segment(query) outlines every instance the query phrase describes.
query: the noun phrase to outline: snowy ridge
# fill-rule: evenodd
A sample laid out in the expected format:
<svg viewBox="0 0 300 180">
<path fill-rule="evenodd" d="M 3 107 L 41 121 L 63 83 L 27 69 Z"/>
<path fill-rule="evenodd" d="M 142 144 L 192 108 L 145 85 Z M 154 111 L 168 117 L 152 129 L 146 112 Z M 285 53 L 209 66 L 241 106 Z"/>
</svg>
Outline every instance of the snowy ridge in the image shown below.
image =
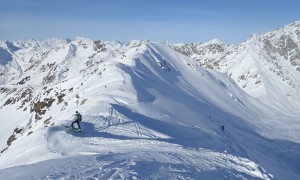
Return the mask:
<svg viewBox="0 0 300 180">
<path fill-rule="evenodd" d="M 250 95 L 261 100 L 264 104 L 272 104 L 279 111 L 292 116 L 299 117 L 300 98 L 299 93 L 300 84 L 299 77 L 300 73 L 299 69 L 300 61 L 300 27 L 299 22 L 295 22 L 277 30 L 261 35 L 254 34 L 244 42 L 237 46 L 228 45 L 218 42 L 210 43 L 207 45 L 201 44 L 169 45 L 174 49 L 196 60 L 206 67 L 212 69 L 225 73 L 236 81 L 240 87 Z M 210 48 L 213 43 L 215 48 Z"/>
<path fill-rule="evenodd" d="M 155 178 L 174 179 L 274 179 L 296 179 L 300 177 L 298 164 L 300 156 L 299 151 L 300 145 L 299 116 L 288 114 L 288 110 L 296 115 L 297 106 L 282 111 L 283 107 L 273 105 L 249 95 L 240 88 L 240 82 L 234 80 L 221 73 L 204 68 L 196 61 L 171 49 L 163 44 L 146 41 L 134 41 L 127 43 L 103 41 L 95 41 L 84 38 L 77 38 L 73 41 L 53 40 L 31 42 L 10 42 L 17 48 L 13 51 L 7 50 L 13 58 L 6 64 L 1 66 L 2 75 L 0 114 L 5 120 L 6 125 L 0 127 L 1 142 L 0 177 L 20 179 L 24 178 L 73 179 L 151 179 Z M 246 46 L 237 47 L 214 41 L 209 43 L 214 55 L 222 57 L 226 60 L 226 56 L 239 57 L 249 57 L 248 53 L 236 54 L 232 50 L 241 49 Z M 75 133 L 59 125 L 70 123 L 75 109 L 83 114 L 82 126 L 84 133 Z M 255 52 L 259 50 L 255 39 L 254 43 L 246 42 L 248 48 Z M 231 61 L 232 73 L 237 64 L 243 64 L 245 60 Z M 263 89 L 269 94 L 269 86 L 264 83 Z M 251 71 L 258 72 L 265 70 L 254 67 Z M 2 44 L 8 44 L 1 40 L 1 48 L 8 49 Z M 7 75 L 13 69 L 15 74 Z M 18 68 L 14 68 L 13 63 L 18 64 Z M 226 131 L 220 130 L 223 124 Z M 260 78 L 265 78 L 264 74 L 260 74 Z M 274 91 L 274 97 L 278 91 Z M 258 62 L 252 61 L 253 65 Z"/>
</svg>

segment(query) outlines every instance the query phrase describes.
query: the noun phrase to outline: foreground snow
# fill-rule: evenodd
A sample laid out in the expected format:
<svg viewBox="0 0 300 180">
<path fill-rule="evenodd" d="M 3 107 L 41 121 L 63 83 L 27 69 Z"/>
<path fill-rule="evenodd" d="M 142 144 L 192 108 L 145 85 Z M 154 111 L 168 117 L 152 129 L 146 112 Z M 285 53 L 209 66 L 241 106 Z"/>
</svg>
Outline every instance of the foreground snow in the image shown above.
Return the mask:
<svg viewBox="0 0 300 180">
<path fill-rule="evenodd" d="M 44 134 L 43 139 L 38 135 L 33 135 L 29 141 L 42 141 L 47 142 L 47 149 L 38 148 L 40 151 L 33 150 L 29 147 L 20 147 L 20 153 L 16 152 L 19 156 L 26 157 L 26 163 L 39 161 L 30 165 L 21 165 L 1 170 L 0 175 L 1 179 L 58 179 L 62 178 L 67 179 L 152 179 L 160 178 L 167 179 L 197 179 L 201 178 L 210 179 L 249 179 L 253 178 L 268 179 L 273 177 L 266 173 L 263 168 L 248 159 L 234 156 L 226 153 L 199 148 L 194 148 L 171 143 L 173 141 L 168 138 L 152 138 L 144 136 L 132 137 L 128 137 L 120 135 L 114 135 L 90 129 L 90 123 L 82 123 L 86 133 L 78 133 L 68 130 L 63 127 L 54 127 L 42 130 L 38 134 Z M 36 153 L 33 158 L 28 157 L 31 153 L 23 150 L 28 148 Z M 12 164 L 18 163 L 23 164 L 22 160 L 19 159 Z M 43 159 L 53 159 L 51 160 L 40 161 Z M 120 128 L 119 132 L 125 131 Z"/>
</svg>

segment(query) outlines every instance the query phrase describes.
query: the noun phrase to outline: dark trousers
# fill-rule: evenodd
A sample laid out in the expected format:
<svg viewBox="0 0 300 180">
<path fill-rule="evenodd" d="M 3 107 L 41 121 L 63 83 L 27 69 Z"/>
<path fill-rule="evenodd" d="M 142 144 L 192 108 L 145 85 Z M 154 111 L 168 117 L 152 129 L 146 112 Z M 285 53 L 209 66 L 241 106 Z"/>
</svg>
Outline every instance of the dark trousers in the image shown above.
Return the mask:
<svg viewBox="0 0 300 180">
<path fill-rule="evenodd" d="M 81 129 L 80 125 L 79 120 L 76 120 L 72 122 L 71 127 L 75 128 L 74 127 L 73 125 L 76 123 L 78 124 L 76 125 L 80 128 L 78 129 Z"/>
</svg>

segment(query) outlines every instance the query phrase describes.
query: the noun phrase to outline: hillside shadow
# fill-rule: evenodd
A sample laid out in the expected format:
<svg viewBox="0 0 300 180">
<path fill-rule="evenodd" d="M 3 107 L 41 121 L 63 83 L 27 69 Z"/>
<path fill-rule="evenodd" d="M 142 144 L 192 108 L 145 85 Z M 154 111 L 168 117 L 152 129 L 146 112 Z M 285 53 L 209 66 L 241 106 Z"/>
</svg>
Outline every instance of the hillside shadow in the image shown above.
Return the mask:
<svg viewBox="0 0 300 180">
<path fill-rule="evenodd" d="M 147 55 L 141 55 L 142 58 L 135 58 L 134 60 L 135 64 L 135 68 L 133 68 L 124 64 L 118 64 L 118 68 L 130 75 L 133 85 L 137 91 L 136 90 L 138 101 L 141 102 L 152 102 L 156 100 L 155 94 L 149 90 L 156 86 L 156 90 L 160 92 L 168 91 L 172 92 L 171 89 L 174 89 L 173 84 L 179 81 L 177 77 L 181 74 L 179 72 L 174 70 L 173 67 L 169 67 L 172 69 L 171 72 L 163 70 L 156 61 L 156 59 L 162 59 L 162 62 L 166 63 L 167 61 L 166 59 L 160 56 L 160 55 L 150 48 L 149 49 L 156 58 L 150 57 Z M 145 64 L 143 59 L 147 59 L 150 64 L 148 66 Z M 151 65 L 151 68 L 147 67 Z M 152 70 L 152 68 L 156 70 Z"/>
<path fill-rule="evenodd" d="M 66 130 L 67 133 L 77 137 L 99 137 L 120 140 L 137 140 L 141 139 L 159 141 L 177 144 L 182 146 L 185 148 L 204 148 L 212 150 L 223 154 L 225 149 L 230 154 L 239 157 L 247 158 L 261 165 L 269 172 L 279 179 L 286 177 L 289 179 L 297 179 L 300 175 L 300 166 L 298 166 L 298 162 L 300 162 L 300 144 L 292 141 L 266 138 L 258 133 L 246 123 L 241 122 L 237 127 L 233 126 L 227 129 L 223 136 L 212 136 L 204 132 L 197 128 L 190 127 L 172 123 L 164 122 L 154 118 L 149 117 L 139 113 L 135 112 L 128 108 L 117 104 L 112 104 L 112 107 L 117 111 L 132 120 L 152 130 L 167 135 L 171 139 L 128 137 L 130 136 L 112 134 L 105 132 L 100 132 L 106 128 L 96 128 L 92 123 L 84 122 L 81 123 L 82 128 L 85 133 L 78 133 Z M 287 174 L 280 174 L 282 168 L 286 169 Z M 263 173 L 266 170 L 262 169 Z"/>
<path fill-rule="evenodd" d="M 186 148 L 207 148 L 224 154 L 224 149 L 229 153 L 238 157 L 244 157 L 254 161 L 260 164 L 264 167 L 268 167 L 268 172 L 272 172 L 272 174 L 276 174 L 277 177 L 283 177 L 287 176 L 292 179 L 300 176 L 300 166 L 298 166 L 298 162 L 300 162 L 300 144 L 292 141 L 276 139 L 269 139 L 259 134 L 254 130 L 247 123 L 238 125 L 240 127 L 244 126 L 244 129 L 235 129 L 231 133 L 229 129 L 223 136 L 214 137 L 198 129 L 171 123 L 165 122 L 134 112 L 130 109 L 113 103 L 112 107 L 127 117 L 135 121 L 148 128 L 169 136 L 172 139 L 167 142 L 179 144 Z M 284 168 L 289 170 L 289 174 L 282 175 L 276 172 L 283 172 L 279 169 Z M 277 164 L 270 166 L 270 164 Z"/>
<path fill-rule="evenodd" d="M 161 121 L 141 114 L 134 112 L 130 109 L 116 104 L 112 104 L 112 107 L 125 116 L 135 121 L 148 128 L 168 136 L 171 138 L 167 140 L 165 139 L 162 140 L 164 141 L 177 144 L 184 146 L 188 148 L 198 148 L 203 147 L 201 148 L 209 147 L 215 149 L 220 149 L 219 145 L 215 143 L 212 143 L 213 137 L 210 135 L 202 132 L 197 128 L 190 127 L 177 124 L 170 123 Z"/>
<path fill-rule="evenodd" d="M 12 56 L 7 50 L 0 47 L 0 55 L 1 53 L 0 60 L 0 65 L 6 65 L 8 62 L 13 60 Z"/>
<path fill-rule="evenodd" d="M 62 129 L 68 134 L 70 134 L 76 137 L 90 138 L 97 137 L 110 139 L 123 140 L 143 140 L 141 139 L 149 140 L 153 140 L 164 141 L 164 139 L 158 138 L 153 138 L 137 137 L 133 137 L 122 135 L 113 134 L 106 132 L 100 131 L 109 128 L 109 126 L 105 128 L 102 127 L 97 129 L 93 123 L 85 122 L 82 121 L 80 124 L 82 131 L 83 132 L 76 132 L 72 130 L 70 130 L 64 127 L 59 128 L 60 130 Z"/>
</svg>

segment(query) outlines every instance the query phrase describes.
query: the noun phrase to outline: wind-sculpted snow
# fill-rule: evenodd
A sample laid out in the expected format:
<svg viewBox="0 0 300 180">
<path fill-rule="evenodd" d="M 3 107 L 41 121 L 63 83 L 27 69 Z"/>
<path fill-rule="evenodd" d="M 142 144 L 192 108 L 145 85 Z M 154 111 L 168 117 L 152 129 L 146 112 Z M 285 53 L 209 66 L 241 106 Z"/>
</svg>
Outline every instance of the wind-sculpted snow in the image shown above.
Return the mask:
<svg viewBox="0 0 300 180">
<path fill-rule="evenodd" d="M 90 155 L 53 160 L 49 160 L 27 166 L 19 166 L 2 170 L 0 173 L 0 177 L 9 177 L 15 179 L 103 179 L 187 179 L 237 179 L 270 179 L 271 177 L 263 171 L 263 169 L 247 159 L 239 158 L 229 155 L 201 149 L 197 150 L 187 150 L 167 144 L 142 144 L 148 148 L 152 147 L 154 150 L 149 149 L 145 150 L 136 146 L 132 152 L 124 152 L 104 153 L 97 155 Z"/>
<path fill-rule="evenodd" d="M 283 113 L 277 105 L 267 104 L 243 91 L 239 83 L 222 73 L 206 69 L 194 60 L 177 52 L 163 44 L 146 41 L 132 41 L 126 44 L 118 42 L 94 41 L 84 38 L 77 38 L 72 41 L 68 40 L 54 39 L 43 41 L 37 40 L 12 42 L 18 49 L 12 50 L 13 58 L 9 66 L 4 66 L 5 73 L 1 75 L 2 85 L 0 89 L 0 117 L 6 117 L 0 120 L 6 126 L 0 126 L 0 151 L 0 179 L 127 179 L 282 179 L 296 179 L 300 177 L 298 164 L 300 156 L 298 151 L 300 147 L 299 118 L 293 114 L 286 116 L 290 110 L 294 114 L 296 110 L 287 108 Z M 65 128 L 60 124 L 71 124 L 75 110 L 83 114 L 82 132 L 78 133 Z M 229 57 L 231 53 L 217 40 L 202 45 L 203 49 L 208 44 L 207 52 L 214 51 L 215 58 L 222 58 L 221 53 L 228 52 Z M 255 67 L 249 70 L 249 75 L 243 78 L 254 77 L 256 72 L 266 70 Z M 264 89 L 271 95 L 268 88 L 272 86 L 271 81 L 264 81 Z M 265 79 L 263 73 L 254 80 Z M 238 69 L 237 62 L 232 62 L 231 66 Z M 235 56 L 250 57 L 249 53 Z M 240 64 L 249 65 L 242 59 Z M 246 47 L 255 47 L 255 42 Z M 232 49 L 241 47 L 227 46 Z M 5 72 L 10 72 L 9 77 Z"/>
</svg>

